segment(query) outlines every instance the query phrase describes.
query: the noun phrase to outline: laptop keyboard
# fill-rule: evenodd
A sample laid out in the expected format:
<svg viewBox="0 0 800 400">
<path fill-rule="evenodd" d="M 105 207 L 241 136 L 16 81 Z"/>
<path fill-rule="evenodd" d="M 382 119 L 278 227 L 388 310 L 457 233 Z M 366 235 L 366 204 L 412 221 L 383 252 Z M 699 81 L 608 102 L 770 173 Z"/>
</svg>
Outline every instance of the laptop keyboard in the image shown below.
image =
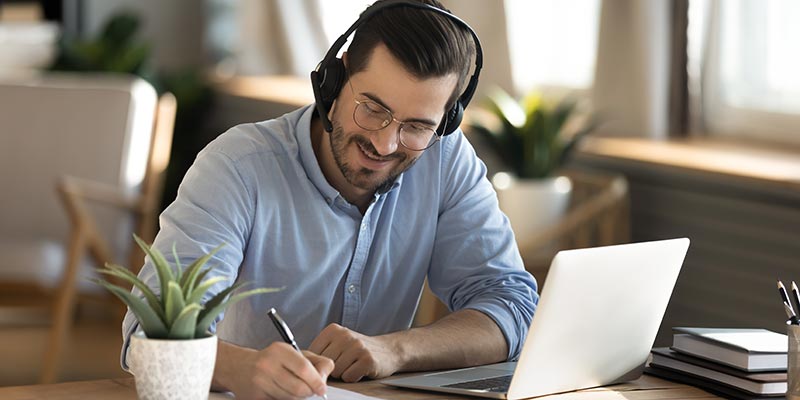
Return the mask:
<svg viewBox="0 0 800 400">
<path fill-rule="evenodd" d="M 513 375 L 505 375 L 507 376 L 502 376 L 469 381 L 446 385 L 441 387 L 464 389 L 478 390 L 501 393 L 507 392 Z"/>
</svg>

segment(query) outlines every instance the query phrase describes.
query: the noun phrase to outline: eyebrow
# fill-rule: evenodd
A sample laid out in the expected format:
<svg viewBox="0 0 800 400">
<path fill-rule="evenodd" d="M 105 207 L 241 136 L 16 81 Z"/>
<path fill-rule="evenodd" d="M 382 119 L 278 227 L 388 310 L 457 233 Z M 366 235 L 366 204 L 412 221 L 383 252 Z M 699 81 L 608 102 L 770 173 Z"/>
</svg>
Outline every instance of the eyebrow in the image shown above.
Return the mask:
<svg viewBox="0 0 800 400">
<path fill-rule="evenodd" d="M 361 94 L 384 108 L 394 114 L 394 111 L 380 99 L 377 95 L 367 92 Z M 439 123 L 430 119 L 422 118 L 411 118 L 411 119 L 400 121 L 406 123 L 421 123 L 432 127 L 437 126 Z"/>
</svg>

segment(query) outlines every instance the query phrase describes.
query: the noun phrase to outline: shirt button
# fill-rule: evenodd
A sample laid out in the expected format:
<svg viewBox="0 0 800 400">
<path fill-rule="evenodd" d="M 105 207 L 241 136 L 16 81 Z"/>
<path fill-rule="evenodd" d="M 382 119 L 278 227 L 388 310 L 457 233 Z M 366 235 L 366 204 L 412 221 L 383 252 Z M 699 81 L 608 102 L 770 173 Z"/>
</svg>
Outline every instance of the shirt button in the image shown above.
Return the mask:
<svg viewBox="0 0 800 400">
<path fill-rule="evenodd" d="M 349 287 L 348 285 L 347 291 L 352 294 L 353 293 L 356 291 L 356 286 L 352 284 Z"/>
<path fill-rule="evenodd" d="M 363 231 L 367 229 L 367 225 L 366 224 L 362 224 L 360 229 Z"/>
</svg>

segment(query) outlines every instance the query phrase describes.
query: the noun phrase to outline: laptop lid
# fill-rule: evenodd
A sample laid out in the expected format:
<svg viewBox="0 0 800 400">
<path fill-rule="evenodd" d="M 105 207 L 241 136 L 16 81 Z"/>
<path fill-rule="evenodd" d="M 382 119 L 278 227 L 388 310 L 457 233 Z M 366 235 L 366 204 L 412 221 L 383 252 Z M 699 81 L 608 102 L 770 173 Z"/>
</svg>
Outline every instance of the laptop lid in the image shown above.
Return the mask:
<svg viewBox="0 0 800 400">
<path fill-rule="evenodd" d="M 507 393 L 496 393 L 454 389 L 447 373 L 437 373 L 415 377 L 385 380 L 386 384 L 481 396 L 519 399 L 606 385 L 638 378 L 651 348 L 668 303 L 689 245 L 687 238 L 564 251 L 559 252 L 553 260 L 528 334 Z M 470 376 L 478 376 L 483 368 L 487 376 L 498 376 L 497 368 L 488 366 L 468 369 Z M 456 381 L 468 370 L 456 370 Z"/>
</svg>

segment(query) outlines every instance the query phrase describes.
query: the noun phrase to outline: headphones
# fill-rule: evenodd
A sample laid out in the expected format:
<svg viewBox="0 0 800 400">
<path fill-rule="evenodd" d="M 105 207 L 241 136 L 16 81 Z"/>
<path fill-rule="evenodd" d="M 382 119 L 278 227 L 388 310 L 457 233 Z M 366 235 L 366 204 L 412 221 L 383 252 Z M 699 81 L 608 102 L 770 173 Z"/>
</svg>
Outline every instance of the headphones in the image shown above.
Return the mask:
<svg viewBox="0 0 800 400">
<path fill-rule="evenodd" d="M 347 73 L 343 61 L 337 57 L 339 51 L 345 44 L 349 36 L 375 14 L 385 9 L 396 7 L 408 7 L 426 10 L 445 16 L 457 24 L 468 30 L 473 39 L 476 49 L 475 69 L 464 91 L 459 97 L 451 109 L 447 111 L 436 131 L 439 136 L 449 135 L 458 128 L 463 117 L 463 113 L 473 96 L 477 86 L 483 58 L 480 42 L 474 30 L 465 22 L 456 16 L 446 11 L 428 4 L 403 0 L 388 0 L 375 3 L 369 6 L 351 26 L 348 30 L 335 41 L 315 70 L 311 72 L 310 76 L 316 104 L 316 110 L 326 131 L 332 133 L 333 127 L 327 115 L 334 101 L 338 96 L 347 78 Z"/>
</svg>

